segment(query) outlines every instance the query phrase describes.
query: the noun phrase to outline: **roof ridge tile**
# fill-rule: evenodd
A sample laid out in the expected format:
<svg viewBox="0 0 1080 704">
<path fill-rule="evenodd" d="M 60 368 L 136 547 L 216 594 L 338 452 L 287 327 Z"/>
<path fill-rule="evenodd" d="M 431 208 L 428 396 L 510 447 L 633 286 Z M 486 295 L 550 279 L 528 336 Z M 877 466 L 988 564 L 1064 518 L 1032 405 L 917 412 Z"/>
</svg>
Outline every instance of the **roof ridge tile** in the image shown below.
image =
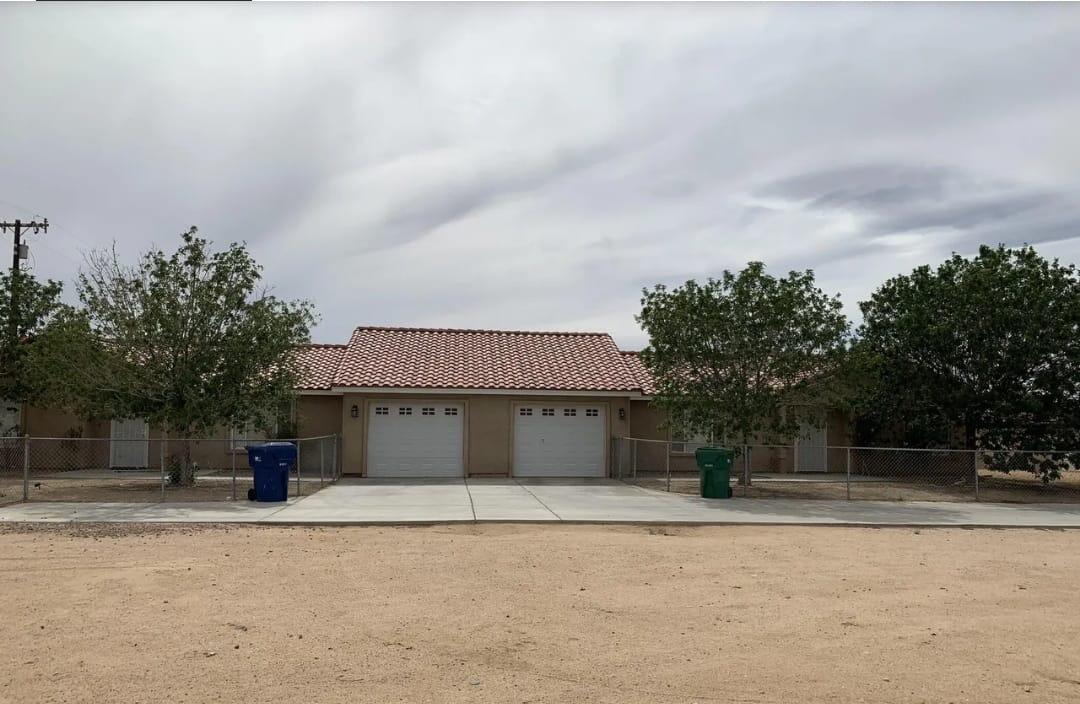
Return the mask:
<svg viewBox="0 0 1080 704">
<path fill-rule="evenodd" d="M 471 328 L 408 327 L 400 326 L 357 326 L 354 331 L 368 330 L 374 331 L 439 333 L 487 334 L 510 335 L 589 336 L 610 337 L 609 333 L 603 332 L 579 331 L 514 330 Z"/>
</svg>

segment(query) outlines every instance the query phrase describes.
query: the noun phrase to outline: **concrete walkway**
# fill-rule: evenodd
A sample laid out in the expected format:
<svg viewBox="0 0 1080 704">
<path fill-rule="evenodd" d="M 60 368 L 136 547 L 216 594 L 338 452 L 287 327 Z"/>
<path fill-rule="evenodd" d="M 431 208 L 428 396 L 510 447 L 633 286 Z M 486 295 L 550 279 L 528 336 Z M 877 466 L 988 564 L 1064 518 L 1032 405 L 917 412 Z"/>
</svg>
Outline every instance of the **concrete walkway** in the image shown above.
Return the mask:
<svg viewBox="0 0 1080 704">
<path fill-rule="evenodd" d="M 494 479 L 461 481 L 343 480 L 312 495 L 279 504 L 237 503 L 103 504 L 61 502 L 17 504 L 0 508 L 0 522 L 184 522 L 335 525 L 390 524 L 420 524 L 461 522 L 529 522 L 737 524 L 1022 527 L 1080 528 L 1080 505 L 841 501 L 781 499 L 753 499 L 707 500 L 692 496 L 659 492 L 608 480 L 533 480 Z"/>
</svg>

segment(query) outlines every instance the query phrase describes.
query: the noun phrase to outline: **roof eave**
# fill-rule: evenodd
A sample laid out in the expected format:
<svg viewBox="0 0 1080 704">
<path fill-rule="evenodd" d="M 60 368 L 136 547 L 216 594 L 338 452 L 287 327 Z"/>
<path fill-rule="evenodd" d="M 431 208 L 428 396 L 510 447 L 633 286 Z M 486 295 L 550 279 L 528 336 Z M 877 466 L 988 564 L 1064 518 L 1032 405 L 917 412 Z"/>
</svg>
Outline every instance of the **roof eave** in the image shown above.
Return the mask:
<svg viewBox="0 0 1080 704">
<path fill-rule="evenodd" d="M 536 389 L 472 388 L 406 387 L 337 386 L 330 389 L 334 394 L 353 393 L 404 394 L 477 395 L 535 396 L 611 397 L 634 398 L 642 398 L 641 390 L 584 390 Z"/>
</svg>

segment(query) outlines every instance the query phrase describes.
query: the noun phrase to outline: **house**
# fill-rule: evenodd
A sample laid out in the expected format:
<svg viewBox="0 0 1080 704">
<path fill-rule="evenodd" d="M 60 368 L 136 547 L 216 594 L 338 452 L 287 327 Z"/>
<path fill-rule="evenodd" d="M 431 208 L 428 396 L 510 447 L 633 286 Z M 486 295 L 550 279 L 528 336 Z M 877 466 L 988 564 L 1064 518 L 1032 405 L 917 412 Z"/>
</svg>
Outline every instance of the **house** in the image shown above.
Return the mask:
<svg viewBox="0 0 1080 704">
<path fill-rule="evenodd" d="M 335 454 L 342 474 L 375 477 L 550 476 L 603 477 L 628 458 L 615 456 L 620 446 L 615 437 L 662 441 L 635 447 L 634 466 L 693 471 L 695 438 L 677 438 L 671 446 L 663 412 L 650 404 L 656 385 L 636 352 L 621 351 L 607 333 L 545 332 L 387 327 L 357 327 L 347 344 L 309 344 L 298 349 L 300 381 L 294 406 L 296 432 L 299 437 L 335 435 L 340 438 Z M 161 433 L 140 421 L 84 421 L 63 412 L 30 407 L 23 410 L 21 428 L 32 437 L 103 438 L 99 445 L 81 443 L 79 452 L 94 454 L 84 460 L 99 467 L 158 467 Z M 259 436 L 238 429 L 222 429 L 219 440 L 194 442 L 191 455 L 203 468 L 245 464 L 243 445 Z M 776 471 L 824 469 L 829 463 L 819 447 L 798 463 L 797 453 L 778 454 L 767 468 Z M 847 430 L 838 423 L 823 430 L 809 428 L 806 432 L 818 446 Z M 302 456 L 305 468 L 316 459 Z"/>
<path fill-rule="evenodd" d="M 620 351 L 609 334 L 373 327 L 357 327 L 347 345 L 310 345 L 300 351 L 304 380 L 296 404 L 300 435 L 340 434 L 343 473 L 373 477 L 540 476 L 604 477 L 612 470 L 619 447 L 612 438 L 635 438 L 660 441 L 635 443 L 639 466 L 655 470 L 666 467 L 664 454 L 674 471 L 694 471 L 695 438 L 674 438 L 685 442 L 672 443 L 664 412 L 650 403 L 656 389 L 651 375 L 636 352 Z M 825 445 L 848 445 L 850 423 L 838 411 L 822 412 L 822 424 L 801 429 L 802 440 L 794 447 L 759 450 L 756 469 L 776 471 L 822 471 L 842 464 Z"/>
<path fill-rule="evenodd" d="M 347 346 L 311 345 L 300 352 L 304 379 L 297 401 L 297 423 L 301 434 L 340 433 L 342 473 L 372 477 L 541 476 L 604 477 L 608 472 L 612 437 L 627 435 L 632 403 L 643 399 L 641 384 L 608 334 L 580 333 L 357 327 Z"/>
</svg>

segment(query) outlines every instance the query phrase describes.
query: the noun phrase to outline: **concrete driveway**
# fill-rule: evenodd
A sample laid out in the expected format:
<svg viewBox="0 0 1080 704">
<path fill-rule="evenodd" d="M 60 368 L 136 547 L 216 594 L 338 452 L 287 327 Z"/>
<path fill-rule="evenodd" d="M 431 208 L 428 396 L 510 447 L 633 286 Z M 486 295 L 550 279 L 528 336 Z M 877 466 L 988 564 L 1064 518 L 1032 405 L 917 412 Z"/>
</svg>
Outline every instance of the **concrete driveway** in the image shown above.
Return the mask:
<svg viewBox="0 0 1080 704">
<path fill-rule="evenodd" d="M 1080 528 L 1080 505 L 802 500 L 796 499 L 750 499 L 710 500 L 649 490 L 612 480 L 377 480 L 345 479 L 307 497 L 276 504 L 240 502 L 232 503 L 139 504 L 43 503 L 16 504 L 0 508 L 0 521 L 55 522 L 187 522 L 346 525 L 353 524 L 418 524 L 483 521 L 633 523 L 964 526 Z"/>
</svg>

